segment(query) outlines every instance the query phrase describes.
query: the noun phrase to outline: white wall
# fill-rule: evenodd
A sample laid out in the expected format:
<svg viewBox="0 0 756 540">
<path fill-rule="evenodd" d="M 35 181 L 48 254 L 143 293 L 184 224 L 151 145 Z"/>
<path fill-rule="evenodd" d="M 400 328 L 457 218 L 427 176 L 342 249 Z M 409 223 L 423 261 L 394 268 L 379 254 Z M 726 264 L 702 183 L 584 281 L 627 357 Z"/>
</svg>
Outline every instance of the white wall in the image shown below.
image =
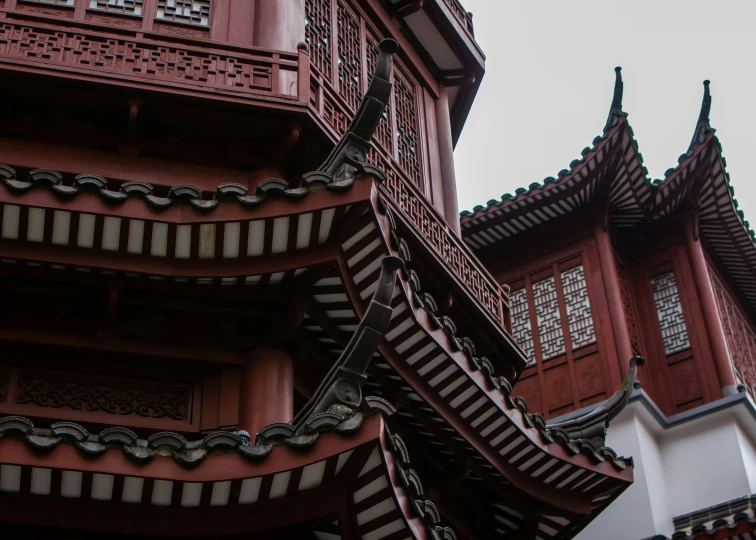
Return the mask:
<svg viewBox="0 0 756 540">
<path fill-rule="evenodd" d="M 607 444 L 619 454 L 633 457 L 635 465 L 633 485 L 576 537 L 580 540 L 641 540 L 659 534 L 670 537 L 674 531 L 673 518 L 751 494 L 756 493 L 756 420 L 746 409 L 748 405 L 742 402 L 731 407 L 667 428 L 652 415 L 641 401 L 634 401 L 613 421 L 608 433 Z"/>
</svg>

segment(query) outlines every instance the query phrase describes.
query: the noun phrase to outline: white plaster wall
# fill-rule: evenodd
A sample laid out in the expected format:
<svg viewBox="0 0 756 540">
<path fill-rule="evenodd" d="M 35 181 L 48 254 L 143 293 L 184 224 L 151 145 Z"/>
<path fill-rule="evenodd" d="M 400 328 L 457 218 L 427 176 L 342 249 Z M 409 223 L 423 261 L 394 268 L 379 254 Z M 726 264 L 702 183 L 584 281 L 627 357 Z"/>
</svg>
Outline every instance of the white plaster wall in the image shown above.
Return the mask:
<svg viewBox="0 0 756 540">
<path fill-rule="evenodd" d="M 736 427 L 745 470 L 749 485 L 749 493 L 756 493 L 756 447 L 753 440 L 739 423 Z"/>
<path fill-rule="evenodd" d="M 644 431 L 636 414 L 632 409 L 634 404 L 626 408 L 613 422 L 607 438 L 607 444 L 620 455 L 632 456 L 634 461 L 634 483 L 612 505 L 589 524 L 576 538 L 580 540 L 637 540 L 656 534 L 656 526 L 648 480 L 652 478 L 652 485 L 656 484 L 655 478 L 658 474 L 658 464 L 655 459 L 646 460 L 646 455 L 649 450 L 648 446 L 653 443 L 653 439 L 649 440 Z"/>
<path fill-rule="evenodd" d="M 633 485 L 576 537 L 579 540 L 640 540 L 660 534 L 670 537 L 674 531 L 673 518 L 691 512 L 751 494 L 756 493 L 756 423 L 750 415 L 740 415 L 732 410 L 724 410 L 665 430 L 640 402 L 633 402 L 611 424 L 606 443 L 621 455 L 632 456 L 635 464 Z"/>
<path fill-rule="evenodd" d="M 665 432 L 663 448 L 664 473 L 670 500 L 670 518 L 728 501 L 749 494 L 750 488 L 741 450 L 735 419 L 732 415 L 712 415 Z"/>
</svg>

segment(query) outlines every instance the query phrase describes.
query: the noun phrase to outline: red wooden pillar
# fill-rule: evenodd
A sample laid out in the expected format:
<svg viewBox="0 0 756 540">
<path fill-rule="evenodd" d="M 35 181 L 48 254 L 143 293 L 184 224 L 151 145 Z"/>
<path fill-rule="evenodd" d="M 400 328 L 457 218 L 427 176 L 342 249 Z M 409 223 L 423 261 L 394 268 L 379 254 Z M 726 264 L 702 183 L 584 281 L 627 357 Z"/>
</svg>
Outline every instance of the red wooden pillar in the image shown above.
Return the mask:
<svg viewBox="0 0 756 540">
<path fill-rule="evenodd" d="M 294 380 L 292 359 L 281 349 L 265 348 L 251 352 L 244 366 L 241 379 L 239 422 L 239 429 L 247 430 L 254 440 L 255 434 L 263 427 L 271 423 L 292 421 L 293 415 L 293 402 Z"/>
<path fill-rule="evenodd" d="M 602 276 L 607 297 L 611 326 L 614 336 L 617 358 L 620 368 L 620 372 L 623 378 L 627 375 L 629 368 L 629 361 L 634 355 L 623 307 L 623 302 L 612 244 L 609 234 L 602 223 L 597 226 L 595 235 Z"/>
<path fill-rule="evenodd" d="M 305 41 L 305 0 L 257 0 L 254 25 L 254 44 L 259 47 L 276 50 L 292 52 L 297 51 L 297 44 Z"/>
<path fill-rule="evenodd" d="M 696 230 L 697 215 L 684 222 L 684 235 L 695 284 L 704 318 L 704 323 L 711 348 L 717 374 L 723 395 L 729 395 L 737 392 L 737 386 L 729 356 L 722 325 L 702 246 Z"/>
<path fill-rule="evenodd" d="M 451 128 L 449 102 L 447 90 L 443 85 L 439 85 L 439 97 L 436 101 L 435 109 L 438 134 L 438 142 L 441 170 L 443 197 L 443 208 L 444 216 L 450 228 L 460 238 L 461 232 L 453 154 L 453 141 Z"/>
</svg>

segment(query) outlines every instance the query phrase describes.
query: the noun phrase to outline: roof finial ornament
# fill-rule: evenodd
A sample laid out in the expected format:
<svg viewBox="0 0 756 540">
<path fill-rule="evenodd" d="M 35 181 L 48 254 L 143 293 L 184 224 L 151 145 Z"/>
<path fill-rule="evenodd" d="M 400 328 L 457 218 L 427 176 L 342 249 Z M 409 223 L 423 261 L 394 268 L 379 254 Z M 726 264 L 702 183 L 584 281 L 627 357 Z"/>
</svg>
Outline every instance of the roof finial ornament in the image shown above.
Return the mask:
<svg viewBox="0 0 756 540">
<path fill-rule="evenodd" d="M 711 97 L 709 80 L 703 80 L 704 92 L 700 113 L 688 151 L 692 150 L 694 146 L 702 142 L 705 135 L 712 130 L 710 123 Z"/>
<path fill-rule="evenodd" d="M 615 120 L 618 116 L 623 114 L 622 106 L 623 92 L 624 87 L 621 74 L 621 67 L 615 67 L 615 83 L 613 97 L 607 121 L 604 130 L 605 132 L 614 124 Z"/>
<path fill-rule="evenodd" d="M 393 61 L 393 54 L 398 50 L 398 43 L 391 39 L 383 39 L 378 46 L 378 58 L 373 76 L 367 90 L 351 123 L 335 147 L 318 170 L 305 176 L 305 182 L 315 181 L 328 183 L 335 176 L 339 176 L 338 171 L 345 165 L 359 171 L 363 171 L 371 166 L 367 162 L 367 154 L 371 147 L 371 140 L 390 97 L 392 86 L 391 77 Z"/>
</svg>

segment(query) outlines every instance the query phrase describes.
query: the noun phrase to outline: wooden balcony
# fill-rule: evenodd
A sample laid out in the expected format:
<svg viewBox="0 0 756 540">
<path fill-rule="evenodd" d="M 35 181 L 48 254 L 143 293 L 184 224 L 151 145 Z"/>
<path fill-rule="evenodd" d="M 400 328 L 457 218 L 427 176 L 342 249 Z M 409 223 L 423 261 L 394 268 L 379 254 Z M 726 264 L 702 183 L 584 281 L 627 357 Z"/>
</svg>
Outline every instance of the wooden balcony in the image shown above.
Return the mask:
<svg viewBox="0 0 756 540">
<path fill-rule="evenodd" d="M 285 107 L 305 108 L 307 101 L 307 86 L 298 85 L 298 81 L 308 82 L 309 59 L 303 51 L 289 53 L 233 46 L 226 43 L 205 39 L 205 30 L 178 23 L 173 24 L 159 23 L 157 17 L 148 22 L 140 16 L 104 14 L 97 10 L 83 9 L 88 3 L 66 0 L 24 1 L 20 0 L 0 0 L 0 68 L 112 84 L 134 88 L 213 98 L 248 103 L 276 103 Z"/>
<path fill-rule="evenodd" d="M 311 50 L 312 58 L 305 49 L 290 53 L 230 45 L 204 37 L 203 29 L 174 21 L 170 24 L 136 15 L 106 15 L 87 7 L 95 3 L 67 0 L 0 0 L 0 69 L 6 72 L 20 72 L 92 82 L 116 87 L 190 96 L 293 111 L 314 122 L 328 139 L 335 142 L 347 127 L 372 72 L 378 36 L 368 29 L 359 63 L 351 66 L 355 70 L 357 83 L 349 86 L 341 81 L 355 81 L 355 76 L 345 77 L 346 73 L 323 73 L 322 51 Z M 429 113 L 420 94 L 421 83 L 410 70 L 398 63 L 394 75 L 394 95 L 376 135 L 371 160 L 388 174 L 388 178 L 381 188 L 402 219 L 462 290 L 498 326 L 504 329 L 508 305 L 507 294 L 488 273 L 466 245 L 457 238 L 428 199 L 430 179 L 429 150 L 431 142 L 423 127 L 425 115 Z"/>
</svg>

